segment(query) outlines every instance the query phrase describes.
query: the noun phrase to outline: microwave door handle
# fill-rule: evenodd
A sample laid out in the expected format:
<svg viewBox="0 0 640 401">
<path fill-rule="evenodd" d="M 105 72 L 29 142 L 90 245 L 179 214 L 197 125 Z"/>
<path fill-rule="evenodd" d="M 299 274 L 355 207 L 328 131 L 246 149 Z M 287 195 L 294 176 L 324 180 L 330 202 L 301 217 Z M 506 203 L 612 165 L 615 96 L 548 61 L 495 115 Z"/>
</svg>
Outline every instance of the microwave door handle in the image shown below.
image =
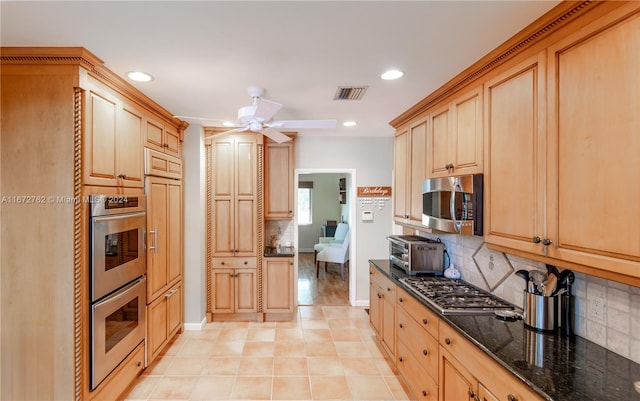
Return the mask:
<svg viewBox="0 0 640 401">
<path fill-rule="evenodd" d="M 452 191 L 452 195 L 450 199 L 450 210 L 451 216 L 455 230 L 459 233 L 461 232 L 461 222 L 459 222 L 456 218 L 455 207 L 456 191 L 457 193 L 455 186 Z"/>
</svg>

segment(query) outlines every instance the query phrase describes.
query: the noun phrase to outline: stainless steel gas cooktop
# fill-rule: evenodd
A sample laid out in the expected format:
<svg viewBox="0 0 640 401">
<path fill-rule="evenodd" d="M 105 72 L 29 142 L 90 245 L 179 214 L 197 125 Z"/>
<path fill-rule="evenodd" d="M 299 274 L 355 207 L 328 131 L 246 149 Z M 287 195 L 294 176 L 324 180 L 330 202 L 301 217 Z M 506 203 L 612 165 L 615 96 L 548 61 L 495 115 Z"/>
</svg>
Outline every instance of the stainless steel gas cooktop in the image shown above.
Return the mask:
<svg viewBox="0 0 640 401">
<path fill-rule="evenodd" d="M 498 310 L 515 310 L 514 306 L 507 302 L 482 289 L 460 280 L 454 280 L 442 277 L 407 277 L 398 279 L 403 283 L 416 295 L 437 309 L 443 314 L 473 315 L 476 314 L 493 314 Z"/>
</svg>

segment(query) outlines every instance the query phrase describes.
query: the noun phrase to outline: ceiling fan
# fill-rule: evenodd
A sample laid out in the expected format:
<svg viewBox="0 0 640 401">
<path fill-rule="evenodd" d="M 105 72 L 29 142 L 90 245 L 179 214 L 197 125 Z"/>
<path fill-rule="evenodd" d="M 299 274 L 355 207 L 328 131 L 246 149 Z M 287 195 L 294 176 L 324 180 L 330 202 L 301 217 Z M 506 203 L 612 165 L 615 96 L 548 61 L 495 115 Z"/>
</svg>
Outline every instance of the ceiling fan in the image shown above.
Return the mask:
<svg viewBox="0 0 640 401">
<path fill-rule="evenodd" d="M 238 121 L 233 123 L 230 127 L 236 127 L 227 131 L 214 134 L 215 135 L 237 132 L 250 131 L 263 134 L 276 142 L 281 143 L 292 139 L 280 131 L 280 129 L 335 128 L 336 126 L 336 120 L 282 120 L 272 121 L 273 116 L 281 109 L 283 105 L 279 103 L 264 99 L 260 97 L 265 91 L 262 87 L 254 86 L 250 86 L 247 91 L 253 100 L 253 105 L 242 107 L 238 110 Z M 224 121 L 218 119 L 184 116 L 173 116 L 187 120 L 212 121 Z"/>
</svg>

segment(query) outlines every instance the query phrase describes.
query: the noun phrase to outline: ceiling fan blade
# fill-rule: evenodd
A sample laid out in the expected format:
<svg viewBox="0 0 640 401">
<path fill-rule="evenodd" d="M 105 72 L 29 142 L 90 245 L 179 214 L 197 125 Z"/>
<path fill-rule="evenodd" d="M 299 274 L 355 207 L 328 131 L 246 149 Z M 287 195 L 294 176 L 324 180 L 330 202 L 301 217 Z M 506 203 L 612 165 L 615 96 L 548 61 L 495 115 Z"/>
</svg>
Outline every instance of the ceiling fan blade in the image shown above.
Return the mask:
<svg viewBox="0 0 640 401">
<path fill-rule="evenodd" d="M 280 128 L 335 128 L 337 124 L 337 120 L 281 120 L 279 121 L 274 121 L 265 125 L 269 127 Z"/>
<path fill-rule="evenodd" d="M 212 138 L 212 137 L 224 134 L 228 134 L 238 132 L 243 132 L 249 130 L 249 127 L 238 127 L 240 128 L 235 128 L 227 131 L 216 133 L 209 135 L 205 136 L 204 139 Z"/>
<path fill-rule="evenodd" d="M 260 130 L 259 132 L 268 137 L 274 141 L 278 143 L 282 143 L 288 141 L 292 140 L 291 139 L 290 137 L 275 129 L 266 127 Z"/>
<path fill-rule="evenodd" d="M 261 122 L 270 120 L 283 106 L 282 104 L 268 100 L 257 98 L 255 100 L 255 106 L 254 119 Z"/>
</svg>

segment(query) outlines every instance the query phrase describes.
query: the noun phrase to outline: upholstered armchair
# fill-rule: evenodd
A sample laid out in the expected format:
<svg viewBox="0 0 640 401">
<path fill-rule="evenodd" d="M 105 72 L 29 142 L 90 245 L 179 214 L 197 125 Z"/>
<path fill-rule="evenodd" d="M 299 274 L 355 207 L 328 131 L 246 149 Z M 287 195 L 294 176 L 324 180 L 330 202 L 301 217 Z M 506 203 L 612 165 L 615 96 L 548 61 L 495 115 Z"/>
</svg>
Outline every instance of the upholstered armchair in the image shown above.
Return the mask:
<svg viewBox="0 0 640 401">
<path fill-rule="evenodd" d="M 319 243 L 314 245 L 314 262 L 318 261 L 317 260 L 317 254 L 321 251 L 326 247 L 340 246 L 345 239 L 348 235 L 349 230 L 349 226 L 345 223 L 339 223 L 336 229 L 333 237 L 319 237 Z"/>
<path fill-rule="evenodd" d="M 325 262 L 325 273 L 327 270 L 327 262 L 340 264 L 340 274 L 343 281 L 345 280 L 344 273 L 344 267 L 348 264 L 349 256 L 349 240 L 348 229 L 347 234 L 342 243 L 338 244 L 332 244 L 335 246 L 328 246 L 318 252 L 316 260 L 316 274 L 319 278 L 320 262 Z"/>
</svg>

